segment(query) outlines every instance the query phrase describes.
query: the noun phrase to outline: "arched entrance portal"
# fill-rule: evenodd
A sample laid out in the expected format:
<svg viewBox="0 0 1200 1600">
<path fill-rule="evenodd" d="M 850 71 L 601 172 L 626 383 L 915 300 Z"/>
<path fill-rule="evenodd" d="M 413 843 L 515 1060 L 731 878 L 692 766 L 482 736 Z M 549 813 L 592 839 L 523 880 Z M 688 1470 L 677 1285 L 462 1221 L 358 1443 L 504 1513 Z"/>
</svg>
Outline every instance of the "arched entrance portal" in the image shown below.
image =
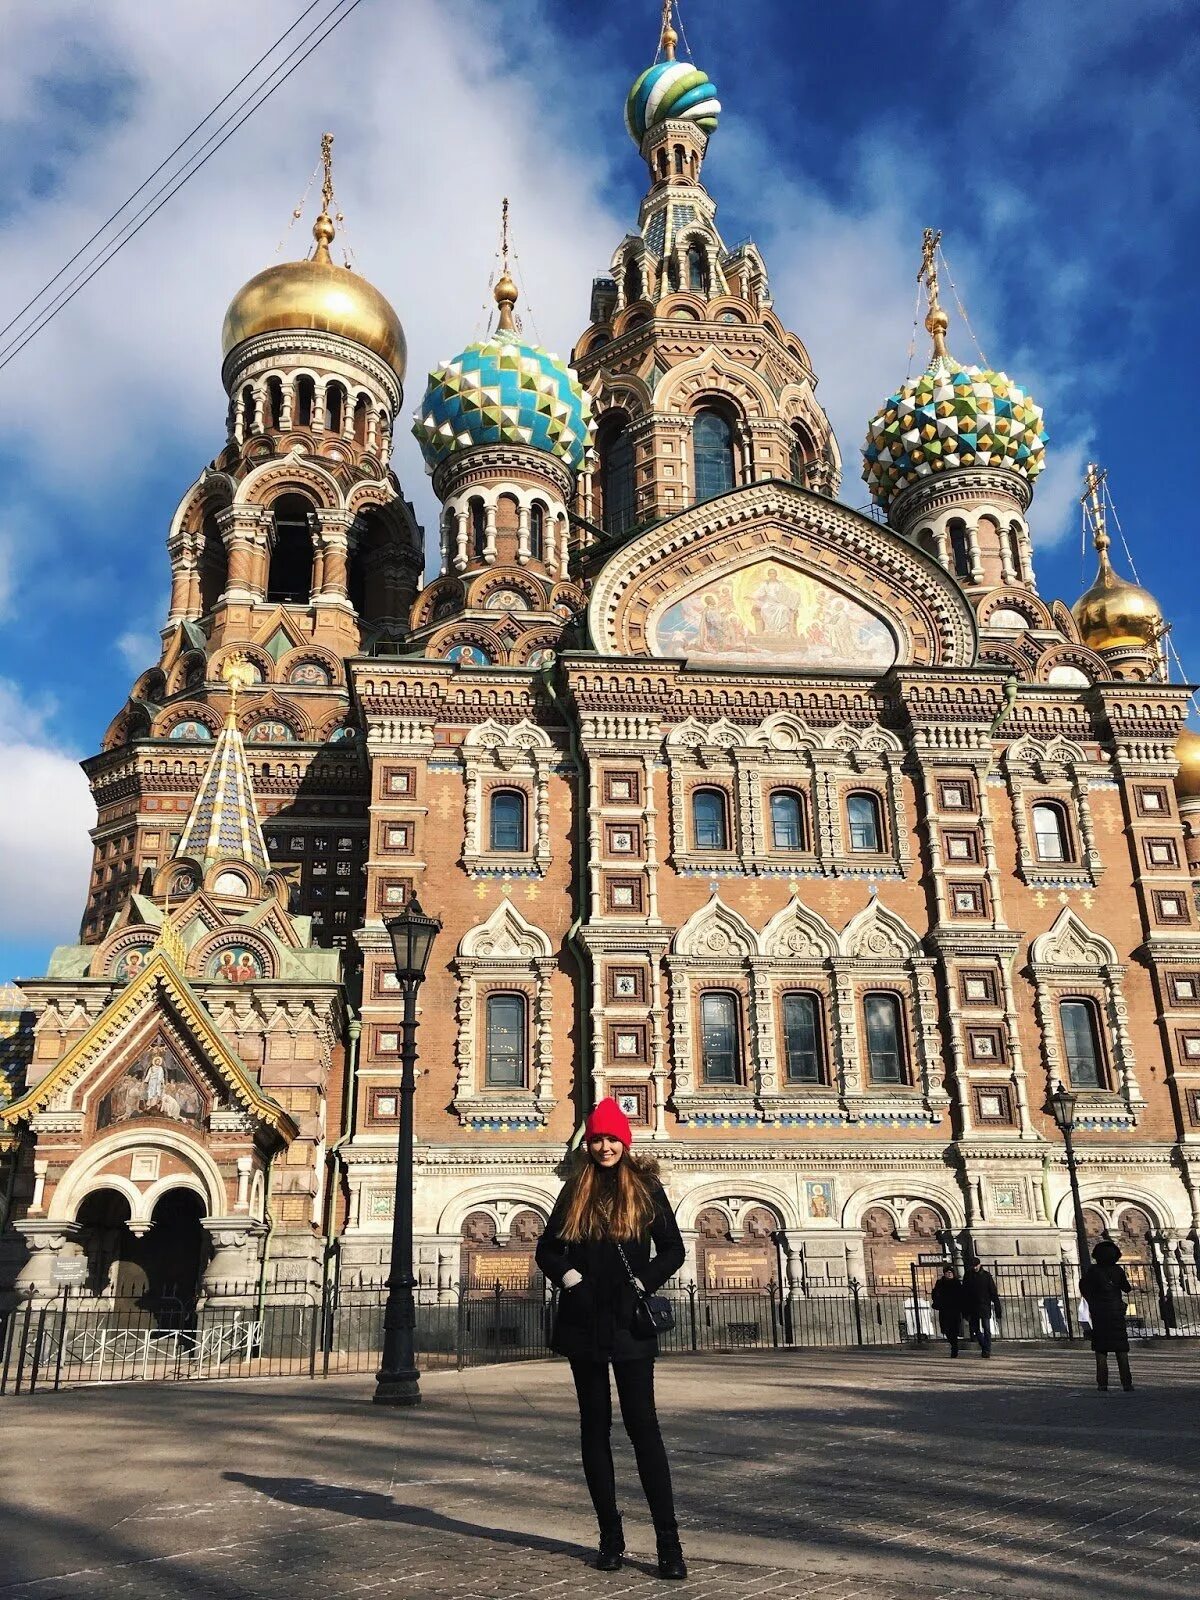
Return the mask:
<svg viewBox="0 0 1200 1600">
<path fill-rule="evenodd" d="M 204 1201 L 193 1190 L 181 1187 L 171 1189 L 161 1196 L 153 1208 L 151 1227 L 141 1241 L 141 1257 L 146 1277 L 146 1293 L 154 1299 L 173 1299 L 187 1304 L 195 1299 L 208 1254 L 208 1245 L 202 1219 L 205 1213 Z"/>
<path fill-rule="evenodd" d="M 88 1272 L 84 1287 L 91 1295 L 136 1296 L 144 1289 L 144 1278 L 137 1260 L 137 1241 L 128 1226 L 131 1213 L 128 1199 L 117 1190 L 102 1188 L 87 1194 L 80 1204 L 75 1219 L 79 1228 L 79 1241 L 87 1260 Z"/>
</svg>

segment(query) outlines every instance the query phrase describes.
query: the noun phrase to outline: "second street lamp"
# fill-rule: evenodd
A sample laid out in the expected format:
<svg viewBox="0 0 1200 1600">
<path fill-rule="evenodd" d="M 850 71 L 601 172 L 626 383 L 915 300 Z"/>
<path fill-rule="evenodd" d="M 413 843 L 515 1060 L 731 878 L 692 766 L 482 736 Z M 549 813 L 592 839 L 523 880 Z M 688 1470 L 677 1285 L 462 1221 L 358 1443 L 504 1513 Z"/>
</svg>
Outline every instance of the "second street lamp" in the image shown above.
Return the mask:
<svg viewBox="0 0 1200 1600">
<path fill-rule="evenodd" d="M 1085 1220 L 1083 1214 L 1073 1142 L 1074 1115 L 1077 1096 L 1059 1081 L 1049 1099 L 1049 1108 L 1063 1137 L 1073 1207 L 1080 1272 L 1087 1270 L 1089 1251 Z"/>
<path fill-rule="evenodd" d="M 399 914 L 385 924 L 393 949 L 395 968 L 402 995 L 401 1078 L 400 1111 L 393 1222 L 382 1357 L 374 1397 L 375 1403 L 408 1407 L 421 1401 L 415 1353 L 415 1308 L 412 1233 L 413 1193 L 413 1107 L 415 1087 L 417 993 L 425 977 L 432 946 L 442 923 L 424 913 L 414 893 Z"/>
</svg>

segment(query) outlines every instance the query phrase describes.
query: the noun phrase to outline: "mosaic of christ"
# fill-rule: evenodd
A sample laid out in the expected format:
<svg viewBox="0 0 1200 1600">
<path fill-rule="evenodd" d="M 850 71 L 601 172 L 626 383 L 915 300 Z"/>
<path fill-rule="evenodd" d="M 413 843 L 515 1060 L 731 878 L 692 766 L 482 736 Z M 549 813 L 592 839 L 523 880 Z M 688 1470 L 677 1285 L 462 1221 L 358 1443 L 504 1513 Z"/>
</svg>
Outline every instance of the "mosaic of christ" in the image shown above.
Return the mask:
<svg viewBox="0 0 1200 1600">
<path fill-rule="evenodd" d="M 893 635 L 881 619 L 846 595 L 778 561 L 762 560 L 704 585 L 664 610 L 653 627 L 654 648 L 661 655 L 883 673 L 894 663 L 896 652 Z"/>
</svg>

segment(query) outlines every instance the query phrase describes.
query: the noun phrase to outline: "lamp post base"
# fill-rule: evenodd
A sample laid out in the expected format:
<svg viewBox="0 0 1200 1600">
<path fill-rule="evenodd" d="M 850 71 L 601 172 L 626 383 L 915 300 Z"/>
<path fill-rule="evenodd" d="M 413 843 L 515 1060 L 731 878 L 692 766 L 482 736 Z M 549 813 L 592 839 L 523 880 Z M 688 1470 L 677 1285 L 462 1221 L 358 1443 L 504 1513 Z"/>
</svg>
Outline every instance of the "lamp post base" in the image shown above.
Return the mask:
<svg viewBox="0 0 1200 1600">
<path fill-rule="evenodd" d="M 420 1403 L 419 1372 L 415 1369 L 394 1371 L 380 1370 L 377 1374 L 377 1383 L 373 1398 L 374 1404 L 410 1407 Z"/>
</svg>

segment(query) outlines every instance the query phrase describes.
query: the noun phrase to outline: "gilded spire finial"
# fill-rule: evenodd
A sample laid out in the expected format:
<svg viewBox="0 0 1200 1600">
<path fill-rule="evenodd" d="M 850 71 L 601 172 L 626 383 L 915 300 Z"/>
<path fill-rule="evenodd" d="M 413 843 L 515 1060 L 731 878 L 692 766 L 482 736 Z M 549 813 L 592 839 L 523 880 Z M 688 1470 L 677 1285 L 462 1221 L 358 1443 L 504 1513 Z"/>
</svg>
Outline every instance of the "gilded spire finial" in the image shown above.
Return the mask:
<svg viewBox="0 0 1200 1600">
<path fill-rule="evenodd" d="M 940 305 L 937 260 L 937 254 L 942 236 L 941 231 L 926 227 L 923 234 L 922 261 L 917 280 L 926 284 L 928 303 L 928 311 L 925 321 L 925 325 L 933 340 L 935 358 L 946 358 L 948 354 L 945 335 L 948 329 L 948 315 Z"/>
<path fill-rule="evenodd" d="M 509 200 L 505 196 L 502 202 L 501 273 L 494 287 L 494 297 L 499 310 L 497 325 L 498 331 L 515 332 L 516 328 L 512 310 L 518 298 L 517 287 L 509 271 Z"/>
<path fill-rule="evenodd" d="M 672 24 L 673 0 L 663 0 L 660 39 L 660 48 L 667 60 L 675 60 L 675 49 L 678 39 L 678 35 Z"/>
<path fill-rule="evenodd" d="M 333 204 L 332 149 L 334 137 L 333 133 L 327 132 L 322 135 L 321 154 L 323 169 L 322 196 L 322 209 L 314 224 L 313 234 L 316 244 L 313 260 L 323 264 L 332 264 L 329 246 L 336 234 L 332 210 Z"/>
<path fill-rule="evenodd" d="M 226 728 L 235 728 L 237 724 L 237 699 L 240 689 L 255 681 L 255 672 L 247 657 L 240 652 L 227 659 L 222 670 L 222 677 L 229 687 L 230 700 L 225 723 Z"/>
<path fill-rule="evenodd" d="M 1085 491 L 1081 498 L 1091 527 L 1094 545 L 1099 555 L 1102 572 L 1110 567 L 1108 552 L 1111 541 L 1107 531 L 1105 513 L 1101 489 L 1107 473 L 1095 463 L 1089 463 L 1086 470 Z"/>
</svg>

